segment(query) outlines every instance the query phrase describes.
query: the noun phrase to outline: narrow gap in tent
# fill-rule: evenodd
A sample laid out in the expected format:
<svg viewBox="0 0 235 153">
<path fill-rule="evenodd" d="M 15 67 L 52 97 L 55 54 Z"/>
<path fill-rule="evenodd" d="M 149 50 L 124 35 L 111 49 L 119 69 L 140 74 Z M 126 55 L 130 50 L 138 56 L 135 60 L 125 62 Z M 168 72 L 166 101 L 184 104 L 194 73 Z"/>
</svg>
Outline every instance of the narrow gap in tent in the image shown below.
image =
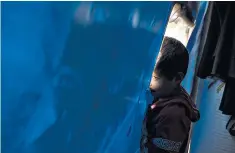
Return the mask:
<svg viewBox="0 0 235 153">
<path fill-rule="evenodd" d="M 190 24 L 183 19 L 180 15 L 181 13 L 180 14 L 181 9 L 181 5 L 176 3 L 173 7 L 171 12 L 170 16 L 166 29 L 164 36 L 166 36 L 174 38 L 178 40 L 186 47 L 188 43 L 190 37 L 194 28 L 194 24 Z M 189 140 L 187 149 L 187 153 L 189 153 L 190 152 L 191 136 L 189 136 Z M 156 62 L 156 64 L 161 56 L 161 53 L 159 51 Z M 191 134 L 191 131 L 190 132 Z"/>
</svg>

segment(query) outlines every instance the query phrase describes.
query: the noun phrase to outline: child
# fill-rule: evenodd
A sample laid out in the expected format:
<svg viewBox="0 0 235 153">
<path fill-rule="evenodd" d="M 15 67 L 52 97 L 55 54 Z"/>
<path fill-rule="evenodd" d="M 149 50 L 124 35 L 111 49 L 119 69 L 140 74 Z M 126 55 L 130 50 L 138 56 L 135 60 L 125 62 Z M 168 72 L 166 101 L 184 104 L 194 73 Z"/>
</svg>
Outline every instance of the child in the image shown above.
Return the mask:
<svg viewBox="0 0 235 153">
<path fill-rule="evenodd" d="M 141 153 L 185 153 L 188 141 L 191 124 L 191 122 L 195 122 L 199 120 L 200 117 L 199 112 L 196 108 L 190 97 L 186 92 L 180 85 L 187 71 L 189 59 L 189 56 L 187 50 L 182 43 L 175 39 L 169 37 L 165 37 L 162 46 L 160 53 L 161 55 L 157 63 L 153 73 L 151 82 L 150 87 L 151 92 L 154 98 L 153 103 L 148 107 L 145 118 L 143 122 L 142 134 L 140 147 Z"/>
</svg>

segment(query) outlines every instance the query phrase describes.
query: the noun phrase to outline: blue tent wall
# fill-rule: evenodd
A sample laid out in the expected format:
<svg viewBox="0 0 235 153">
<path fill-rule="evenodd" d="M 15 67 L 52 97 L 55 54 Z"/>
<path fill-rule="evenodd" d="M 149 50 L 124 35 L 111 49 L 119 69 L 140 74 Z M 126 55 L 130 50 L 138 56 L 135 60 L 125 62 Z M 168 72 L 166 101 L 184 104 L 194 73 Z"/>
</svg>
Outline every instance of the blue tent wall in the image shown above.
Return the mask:
<svg viewBox="0 0 235 153">
<path fill-rule="evenodd" d="M 188 93 L 191 93 L 192 91 L 193 83 L 193 79 L 195 74 L 195 70 L 197 59 L 198 52 L 197 47 L 197 42 L 198 32 L 200 29 L 202 22 L 203 24 L 203 19 L 206 12 L 207 4 L 207 2 L 200 2 L 198 13 L 197 15 L 194 29 L 191 35 L 187 45 L 187 48 L 189 52 L 189 62 L 188 71 L 182 83 L 182 84 Z"/>
<path fill-rule="evenodd" d="M 112 152 L 133 153 L 138 152 L 138 148 L 141 123 L 146 103 L 145 90 L 147 88 L 154 63 L 164 32 L 168 16 L 171 9 L 171 2 L 163 2 L 148 3 L 140 2 L 121 2 L 112 4 L 107 2 L 100 3 L 58 2 L 3 2 L 1 7 L 2 19 L 2 144 L 2 153 L 72 153 L 76 152 L 91 153 L 108 153 Z M 227 118 L 215 111 L 219 105 L 211 105 L 208 101 L 214 104 L 219 104 L 213 97 L 217 96 L 221 97 L 221 91 L 217 94 L 216 87 L 219 83 L 209 90 L 206 86 L 210 83 L 206 80 L 201 82 L 198 96 L 202 118 L 196 125 L 193 133 L 191 149 L 192 153 L 216 152 L 215 147 L 222 152 L 230 153 L 234 150 L 233 141 L 223 127 Z M 192 85 L 192 80 L 195 64 L 195 53 L 192 48 L 195 42 L 196 35 L 205 6 L 202 2 L 195 29 L 189 41 L 187 48 L 189 49 L 191 58 L 189 72 L 184 81 L 184 86 L 190 93 Z M 88 23 L 96 23 L 89 25 L 83 25 L 79 22 L 90 19 L 77 20 L 78 11 L 84 12 L 81 6 L 87 9 L 95 8 L 96 15 Z M 144 21 L 141 28 L 132 28 L 128 15 L 139 9 L 140 20 Z M 109 20 L 104 19 L 102 10 L 113 11 Z M 221 120 L 212 124 L 210 115 L 220 116 Z M 215 127 L 220 136 L 208 133 L 211 127 Z M 153 21 L 158 30 L 154 34 L 153 24 L 149 22 Z M 219 138 L 221 143 L 215 142 Z M 222 149 L 226 146 L 227 150 Z"/>
<path fill-rule="evenodd" d="M 171 2 L 72 2 L 3 2 L 1 7 L 2 19 L 2 153 L 75 153 L 79 152 L 86 153 L 129 153 L 138 151 L 140 129 L 140 125 L 145 107 L 145 89 L 147 88 L 156 57 L 158 53 L 171 7 Z M 137 11 L 137 17 L 141 24 L 135 28 L 131 24 L 133 20 L 130 15 Z"/>
<path fill-rule="evenodd" d="M 224 87 L 224 83 L 218 80 L 211 86 L 211 83 L 215 81 L 214 80 L 208 79 L 204 80 L 200 80 L 199 83 L 199 87 L 198 89 L 199 91 L 197 95 L 198 99 L 197 101 L 201 114 L 201 120 L 196 124 L 195 124 L 192 136 L 191 153 L 206 153 L 210 152 L 221 153 L 234 153 L 235 147 L 235 141 L 234 137 L 232 137 L 226 129 L 226 125 L 228 120 L 229 120 L 229 116 L 223 115 L 221 111 L 219 110 L 219 106 L 222 98 Z M 209 87 L 210 84 L 210 89 Z"/>
</svg>

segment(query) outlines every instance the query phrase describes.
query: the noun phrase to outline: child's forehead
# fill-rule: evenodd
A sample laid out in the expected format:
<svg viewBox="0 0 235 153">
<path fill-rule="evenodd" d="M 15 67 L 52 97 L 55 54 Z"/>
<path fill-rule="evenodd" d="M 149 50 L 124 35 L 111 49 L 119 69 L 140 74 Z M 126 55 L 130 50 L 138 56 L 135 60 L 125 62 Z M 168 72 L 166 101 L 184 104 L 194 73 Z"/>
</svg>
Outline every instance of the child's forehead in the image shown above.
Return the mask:
<svg viewBox="0 0 235 153">
<path fill-rule="evenodd" d="M 163 74 L 158 71 L 154 71 L 152 75 L 152 77 L 160 79 L 167 79 Z"/>
<path fill-rule="evenodd" d="M 158 70 L 155 68 L 152 74 L 154 76 L 160 76 L 161 75 L 159 70 Z"/>
<path fill-rule="evenodd" d="M 157 76 L 159 75 L 154 71 L 153 70 L 152 77 Z"/>
</svg>

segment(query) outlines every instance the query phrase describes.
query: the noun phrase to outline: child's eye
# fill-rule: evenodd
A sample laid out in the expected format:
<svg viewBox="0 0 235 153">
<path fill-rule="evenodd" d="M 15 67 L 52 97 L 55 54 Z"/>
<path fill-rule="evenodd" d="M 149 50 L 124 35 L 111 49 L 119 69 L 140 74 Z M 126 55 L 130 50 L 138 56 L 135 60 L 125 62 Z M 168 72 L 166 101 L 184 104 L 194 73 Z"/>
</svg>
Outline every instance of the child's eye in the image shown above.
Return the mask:
<svg viewBox="0 0 235 153">
<path fill-rule="evenodd" d="M 154 77 L 156 80 L 161 79 L 159 77 L 155 76 Z"/>
</svg>

